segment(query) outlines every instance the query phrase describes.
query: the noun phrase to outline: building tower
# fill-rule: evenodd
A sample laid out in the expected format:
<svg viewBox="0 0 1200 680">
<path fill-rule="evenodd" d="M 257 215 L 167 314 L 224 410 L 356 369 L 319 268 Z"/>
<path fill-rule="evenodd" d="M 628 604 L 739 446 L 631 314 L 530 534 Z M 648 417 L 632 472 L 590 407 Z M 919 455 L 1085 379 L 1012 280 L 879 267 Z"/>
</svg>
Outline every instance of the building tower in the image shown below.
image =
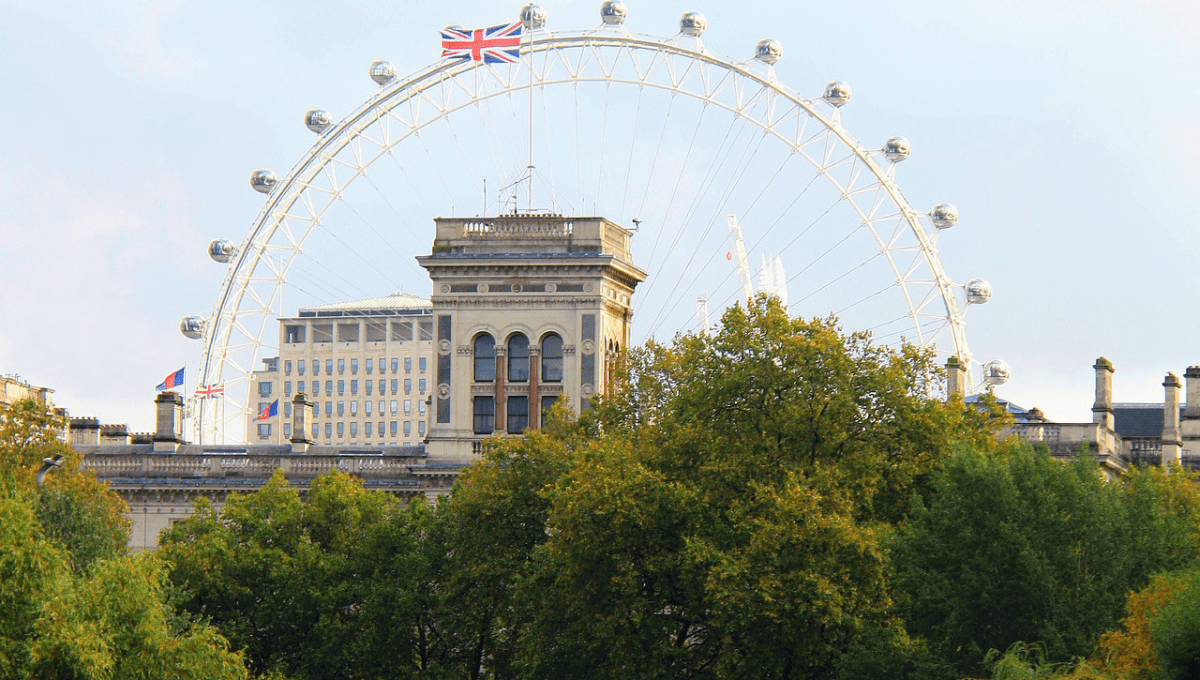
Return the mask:
<svg viewBox="0 0 1200 680">
<path fill-rule="evenodd" d="M 480 441 L 496 433 L 516 434 L 540 424 L 541 412 L 563 397 L 576 412 L 588 407 L 588 399 L 607 385 L 609 360 L 628 345 L 632 313 L 631 296 L 646 274 L 632 264 L 629 231 L 601 217 L 574 218 L 543 214 L 464 219 L 438 217 L 432 254 L 416 258 L 431 276 L 434 323 L 434 390 L 428 449 L 432 460 L 467 461 L 479 451 Z"/>
</svg>

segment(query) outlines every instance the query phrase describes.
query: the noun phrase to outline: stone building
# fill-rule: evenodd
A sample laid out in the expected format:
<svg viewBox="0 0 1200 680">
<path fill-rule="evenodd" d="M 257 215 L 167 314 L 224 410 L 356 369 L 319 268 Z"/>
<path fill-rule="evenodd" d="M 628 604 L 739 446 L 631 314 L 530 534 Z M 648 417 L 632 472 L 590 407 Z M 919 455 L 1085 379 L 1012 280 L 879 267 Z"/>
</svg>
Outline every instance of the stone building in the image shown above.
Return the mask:
<svg viewBox="0 0 1200 680">
<path fill-rule="evenodd" d="M 31 399 L 48 408 L 53 408 L 51 396 L 53 390 L 43 387 L 36 387 L 14 375 L 0 376 L 0 405 L 7 405 L 20 400 Z"/>
</svg>

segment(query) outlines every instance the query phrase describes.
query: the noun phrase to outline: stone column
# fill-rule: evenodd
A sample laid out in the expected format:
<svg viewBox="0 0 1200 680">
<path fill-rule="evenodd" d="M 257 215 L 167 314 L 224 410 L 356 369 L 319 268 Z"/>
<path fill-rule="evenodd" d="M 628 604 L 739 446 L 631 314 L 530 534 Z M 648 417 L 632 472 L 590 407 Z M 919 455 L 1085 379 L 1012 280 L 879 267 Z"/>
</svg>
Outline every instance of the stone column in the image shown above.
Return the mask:
<svg viewBox="0 0 1200 680">
<path fill-rule="evenodd" d="M 1111 362 L 1103 357 L 1099 357 L 1093 367 L 1095 371 L 1095 402 L 1092 408 L 1093 414 L 1093 422 L 1111 431 L 1114 427 L 1113 396 L 1112 377 L 1115 370 Z"/>
<path fill-rule="evenodd" d="M 540 372 L 540 347 L 531 343 L 529 350 L 530 359 L 529 376 L 530 391 L 529 396 L 529 417 L 528 428 L 534 429 L 540 426 L 539 386 Z"/>
<path fill-rule="evenodd" d="M 292 453 L 297 454 L 306 453 L 313 442 L 308 432 L 309 422 L 313 403 L 308 401 L 305 392 L 296 392 L 292 402 L 292 434 L 290 438 Z"/>
<path fill-rule="evenodd" d="M 505 410 L 505 391 L 507 368 L 507 347 L 497 343 L 495 348 L 496 358 L 495 386 L 494 431 L 506 431 L 506 422 L 504 418 Z"/>
<path fill-rule="evenodd" d="M 166 452 L 173 453 L 177 451 L 180 444 L 185 443 L 182 437 L 183 429 L 183 400 L 181 396 L 171 391 L 166 391 L 159 394 L 155 401 L 156 407 L 156 430 L 153 437 L 153 451 L 158 452 Z"/>
<path fill-rule="evenodd" d="M 1185 372 L 1184 376 L 1186 380 L 1185 405 L 1182 416 L 1181 433 L 1184 439 L 1200 438 L 1200 366 L 1191 366 Z"/>
<path fill-rule="evenodd" d="M 963 400 L 967 395 L 967 375 L 966 366 L 955 356 L 951 356 L 947 361 L 945 366 L 947 378 L 947 395 L 948 399 L 956 396 Z"/>
<path fill-rule="evenodd" d="M 1162 464 L 1165 468 L 1172 464 L 1179 464 L 1181 459 L 1182 447 L 1180 428 L 1179 394 L 1181 386 L 1179 378 L 1172 373 L 1168 373 L 1163 384 L 1165 391 L 1163 418 L 1164 424 L 1161 438 Z"/>
</svg>

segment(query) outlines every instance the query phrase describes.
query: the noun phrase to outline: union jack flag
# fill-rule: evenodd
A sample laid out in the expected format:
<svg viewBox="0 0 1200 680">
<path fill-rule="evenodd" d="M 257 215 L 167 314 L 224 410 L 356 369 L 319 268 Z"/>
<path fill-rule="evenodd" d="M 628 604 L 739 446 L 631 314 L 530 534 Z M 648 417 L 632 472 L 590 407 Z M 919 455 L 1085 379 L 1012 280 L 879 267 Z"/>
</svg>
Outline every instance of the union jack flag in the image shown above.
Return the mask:
<svg viewBox="0 0 1200 680">
<path fill-rule="evenodd" d="M 511 24 L 471 30 L 454 27 L 447 27 L 441 31 L 444 58 L 459 59 L 468 59 L 490 63 L 518 63 L 520 39 L 523 27 L 522 21 L 518 21 Z"/>
<path fill-rule="evenodd" d="M 207 385 L 197 388 L 195 392 L 195 396 L 203 399 L 210 398 L 219 398 L 223 396 L 223 383 L 221 384 Z"/>
</svg>

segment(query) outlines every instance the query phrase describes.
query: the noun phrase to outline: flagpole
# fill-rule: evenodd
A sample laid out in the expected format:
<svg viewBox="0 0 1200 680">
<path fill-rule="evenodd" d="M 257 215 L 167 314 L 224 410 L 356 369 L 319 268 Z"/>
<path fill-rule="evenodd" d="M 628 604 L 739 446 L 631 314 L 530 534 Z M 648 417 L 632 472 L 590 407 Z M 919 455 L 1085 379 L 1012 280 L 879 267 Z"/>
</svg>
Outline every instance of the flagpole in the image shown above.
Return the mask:
<svg viewBox="0 0 1200 680">
<path fill-rule="evenodd" d="M 528 209 L 532 213 L 534 204 L 533 193 L 534 171 L 533 156 L 534 134 L 533 116 L 534 98 L 533 91 L 535 74 L 534 69 L 532 48 L 533 34 L 533 24 L 531 20 L 529 28 L 529 37 L 527 45 L 527 55 L 529 62 L 529 135 L 528 168 L 529 174 Z"/>
</svg>

